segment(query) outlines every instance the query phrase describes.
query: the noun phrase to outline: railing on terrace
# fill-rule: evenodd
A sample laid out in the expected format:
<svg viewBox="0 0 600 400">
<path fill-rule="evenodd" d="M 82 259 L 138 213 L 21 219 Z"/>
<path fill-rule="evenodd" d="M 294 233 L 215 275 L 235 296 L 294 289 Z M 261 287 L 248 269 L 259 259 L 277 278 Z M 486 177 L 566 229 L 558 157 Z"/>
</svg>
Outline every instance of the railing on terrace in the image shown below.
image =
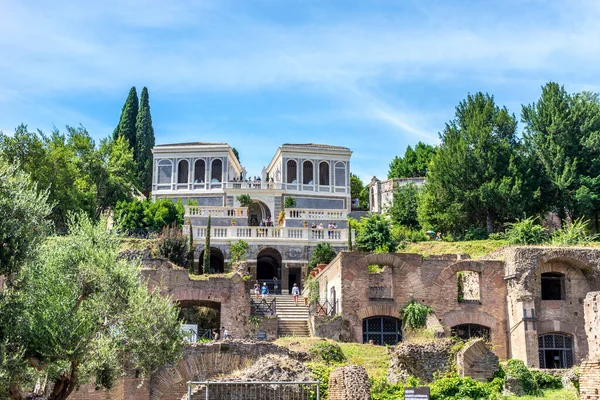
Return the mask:
<svg viewBox="0 0 600 400">
<path fill-rule="evenodd" d="M 326 316 L 330 316 L 338 314 L 339 311 L 338 306 L 339 300 L 334 300 L 336 301 L 326 299 L 323 301 L 315 302 L 309 305 L 309 315 Z"/>
<path fill-rule="evenodd" d="M 185 324 L 181 326 L 181 330 L 185 336 L 185 340 L 190 343 L 195 343 L 201 340 L 212 340 L 213 338 L 212 333 L 210 329 L 199 329 L 197 324 Z"/>
<path fill-rule="evenodd" d="M 320 185 L 311 184 L 293 183 L 258 181 L 248 181 L 244 182 L 238 181 L 221 182 L 215 181 L 213 182 L 203 182 L 171 183 L 153 184 L 153 191 L 193 191 L 198 192 L 202 191 L 230 189 L 251 190 L 270 190 L 311 192 L 326 193 L 350 193 L 350 187 L 346 186 Z"/>
<path fill-rule="evenodd" d="M 348 230 L 344 228 L 342 229 L 318 229 L 306 228 L 284 227 L 240 227 L 236 226 L 214 227 L 211 228 L 211 239 L 246 240 L 244 241 L 253 240 L 269 239 L 285 241 L 291 240 L 306 241 L 328 241 L 347 242 L 348 238 Z M 201 239 L 206 237 L 206 227 L 198 226 L 192 226 L 194 239 Z M 183 235 L 189 235 L 190 225 L 184 225 L 183 230 Z M 352 231 L 352 240 L 354 243 L 354 231 Z"/>
<path fill-rule="evenodd" d="M 256 300 L 252 297 L 250 303 L 251 307 L 251 315 L 262 316 L 271 316 L 276 315 L 276 297 L 271 300 L 266 299 Z"/>
<path fill-rule="evenodd" d="M 286 219 L 301 219 L 310 222 L 313 220 L 343 220 L 347 219 L 348 212 L 344 210 L 334 209 L 307 209 L 291 208 L 285 210 L 285 215 Z"/>
<path fill-rule="evenodd" d="M 185 206 L 185 217 L 231 217 L 229 218 L 238 217 L 248 217 L 248 207 L 221 207 L 199 206 Z"/>
</svg>

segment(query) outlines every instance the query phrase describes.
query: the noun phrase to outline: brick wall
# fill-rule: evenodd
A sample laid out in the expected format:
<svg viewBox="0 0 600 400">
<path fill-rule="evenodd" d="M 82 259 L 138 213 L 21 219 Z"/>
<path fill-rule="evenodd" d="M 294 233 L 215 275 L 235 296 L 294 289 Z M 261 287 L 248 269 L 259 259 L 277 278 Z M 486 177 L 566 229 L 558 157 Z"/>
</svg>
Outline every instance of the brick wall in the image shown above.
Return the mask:
<svg viewBox="0 0 600 400">
<path fill-rule="evenodd" d="M 464 377 L 468 376 L 478 381 L 485 382 L 492 378 L 494 374 L 499 368 L 499 359 L 485 344 L 484 339 L 477 339 L 469 342 L 457 353 L 456 358 L 457 367 L 460 374 Z"/>
<path fill-rule="evenodd" d="M 587 335 L 589 350 L 589 354 L 588 359 L 581 364 L 580 375 L 580 400 L 600 400 L 600 305 L 600 292 L 591 292 L 587 294 L 584 302 L 585 328 Z"/>
<path fill-rule="evenodd" d="M 370 383 L 369 378 L 364 367 L 353 365 L 348 365 L 343 367 L 339 367 L 330 372 L 328 396 L 329 400 L 370 400 Z"/>
<path fill-rule="evenodd" d="M 600 400 L 600 360 L 592 361 L 593 360 L 588 360 L 581 363 L 579 385 L 580 383 L 580 400 Z"/>
</svg>

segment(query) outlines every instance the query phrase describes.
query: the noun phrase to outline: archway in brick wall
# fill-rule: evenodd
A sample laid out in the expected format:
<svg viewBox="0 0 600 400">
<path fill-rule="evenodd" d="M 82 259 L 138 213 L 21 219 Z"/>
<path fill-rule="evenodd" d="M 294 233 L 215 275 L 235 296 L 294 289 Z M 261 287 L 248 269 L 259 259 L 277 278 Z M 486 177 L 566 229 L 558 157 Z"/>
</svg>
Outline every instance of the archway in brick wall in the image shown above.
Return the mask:
<svg viewBox="0 0 600 400">
<path fill-rule="evenodd" d="M 215 330 L 219 333 L 221 324 L 221 303 L 216 301 L 204 300 L 184 300 L 178 302 L 180 319 L 183 320 L 185 326 L 188 333 L 188 341 L 195 342 L 205 339 L 213 339 L 212 331 Z"/>
</svg>

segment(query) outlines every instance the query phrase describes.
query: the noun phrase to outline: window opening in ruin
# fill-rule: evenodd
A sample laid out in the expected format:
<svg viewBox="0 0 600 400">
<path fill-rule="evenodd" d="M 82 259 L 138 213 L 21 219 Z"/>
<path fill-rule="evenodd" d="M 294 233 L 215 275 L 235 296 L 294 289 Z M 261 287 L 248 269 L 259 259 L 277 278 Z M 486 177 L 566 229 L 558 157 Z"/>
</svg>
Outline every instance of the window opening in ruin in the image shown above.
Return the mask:
<svg viewBox="0 0 600 400">
<path fill-rule="evenodd" d="M 369 343 L 371 342 L 376 345 L 395 345 L 402 341 L 401 322 L 399 319 L 392 317 L 383 317 L 379 316 L 377 317 L 372 317 L 363 319 L 363 343 Z"/>
<path fill-rule="evenodd" d="M 481 301 L 480 273 L 473 271 L 458 271 L 456 277 L 457 275 L 457 299 L 459 303 L 474 303 L 479 304 Z"/>
<path fill-rule="evenodd" d="M 491 329 L 488 327 L 476 324 L 463 324 L 452 327 L 452 334 L 464 340 L 468 340 L 472 338 L 482 338 L 487 341 L 491 341 Z"/>
<path fill-rule="evenodd" d="M 189 165 L 187 160 L 180 160 L 178 166 L 178 183 L 188 183 L 188 167 Z"/>
<path fill-rule="evenodd" d="M 211 172 L 211 182 L 221 182 L 222 180 L 222 171 L 223 165 L 221 160 L 220 159 L 216 159 L 212 161 Z"/>
<path fill-rule="evenodd" d="M 296 161 L 292 160 L 288 160 L 287 163 L 287 183 L 291 183 L 293 184 L 297 183 L 297 166 Z"/>
<path fill-rule="evenodd" d="M 565 300 L 565 295 L 564 274 L 551 272 L 546 273 L 541 273 L 541 282 L 542 300 Z"/>
<path fill-rule="evenodd" d="M 369 265 L 368 266 L 368 270 L 369 274 L 378 274 L 384 271 L 385 267 L 386 266 L 375 264 L 371 264 Z"/>
<path fill-rule="evenodd" d="M 182 330 L 184 331 L 186 340 L 193 343 L 203 340 L 212 339 L 212 329 L 219 331 L 221 324 L 221 303 L 210 301 L 194 301 L 184 300 L 179 302 L 179 317 L 183 322 Z"/>
<path fill-rule="evenodd" d="M 210 247 L 210 273 L 223 273 L 225 264 L 224 261 L 224 256 L 221 250 L 214 247 Z M 200 253 L 199 261 L 200 259 L 199 266 L 199 273 L 203 273 L 203 265 L 202 265 L 204 258 L 204 250 Z"/>
<path fill-rule="evenodd" d="M 571 336 L 560 334 L 546 334 L 538 336 L 539 360 L 540 368 L 551 369 L 558 369 L 571 368 L 573 365 L 573 340 Z"/>
</svg>

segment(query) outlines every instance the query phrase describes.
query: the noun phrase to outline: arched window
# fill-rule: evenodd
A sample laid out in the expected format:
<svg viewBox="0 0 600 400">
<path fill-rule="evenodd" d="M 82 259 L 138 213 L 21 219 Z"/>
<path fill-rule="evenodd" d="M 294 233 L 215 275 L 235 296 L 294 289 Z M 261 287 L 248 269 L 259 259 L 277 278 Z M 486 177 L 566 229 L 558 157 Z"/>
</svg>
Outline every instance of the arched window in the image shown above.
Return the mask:
<svg viewBox="0 0 600 400">
<path fill-rule="evenodd" d="M 303 166 L 303 184 L 312 184 L 314 183 L 313 178 L 313 163 L 309 161 L 304 161 Z"/>
<path fill-rule="evenodd" d="M 220 159 L 216 159 L 212 161 L 211 170 L 211 182 L 221 182 L 222 180 L 222 162 Z"/>
<path fill-rule="evenodd" d="M 345 164 L 341 162 L 337 162 L 335 165 L 335 186 L 346 186 L 346 171 Z"/>
<path fill-rule="evenodd" d="M 319 165 L 319 185 L 328 186 L 329 184 L 329 163 L 322 161 Z"/>
<path fill-rule="evenodd" d="M 463 324 L 452 327 L 452 333 L 458 337 L 464 340 L 468 340 L 472 338 L 483 338 L 488 341 L 491 339 L 491 329 L 488 327 L 476 324 Z"/>
<path fill-rule="evenodd" d="M 571 336 L 554 333 L 551 333 L 538 336 L 538 342 L 539 364 L 540 368 L 551 369 L 558 369 L 571 368 L 573 365 L 573 341 Z"/>
<path fill-rule="evenodd" d="M 368 343 L 372 340 L 374 345 L 395 345 L 402 340 L 401 326 L 401 322 L 399 319 L 392 317 L 371 317 L 369 318 L 363 319 L 363 343 Z"/>
<path fill-rule="evenodd" d="M 180 160 L 178 164 L 178 183 L 187 183 L 188 181 L 189 164 L 187 160 Z"/>
<path fill-rule="evenodd" d="M 194 168 L 194 183 L 204 183 L 206 172 L 206 164 L 204 160 L 203 159 L 199 159 L 195 161 Z"/>
<path fill-rule="evenodd" d="M 546 273 L 541 273 L 541 290 L 542 300 L 565 300 L 565 293 L 564 274 L 552 272 Z"/>
<path fill-rule="evenodd" d="M 172 180 L 172 170 L 173 168 L 171 160 L 161 160 L 158 164 L 158 175 L 157 184 L 171 184 Z"/>
<path fill-rule="evenodd" d="M 297 183 L 297 165 L 296 161 L 292 160 L 288 160 L 287 163 L 287 183 Z"/>
</svg>

